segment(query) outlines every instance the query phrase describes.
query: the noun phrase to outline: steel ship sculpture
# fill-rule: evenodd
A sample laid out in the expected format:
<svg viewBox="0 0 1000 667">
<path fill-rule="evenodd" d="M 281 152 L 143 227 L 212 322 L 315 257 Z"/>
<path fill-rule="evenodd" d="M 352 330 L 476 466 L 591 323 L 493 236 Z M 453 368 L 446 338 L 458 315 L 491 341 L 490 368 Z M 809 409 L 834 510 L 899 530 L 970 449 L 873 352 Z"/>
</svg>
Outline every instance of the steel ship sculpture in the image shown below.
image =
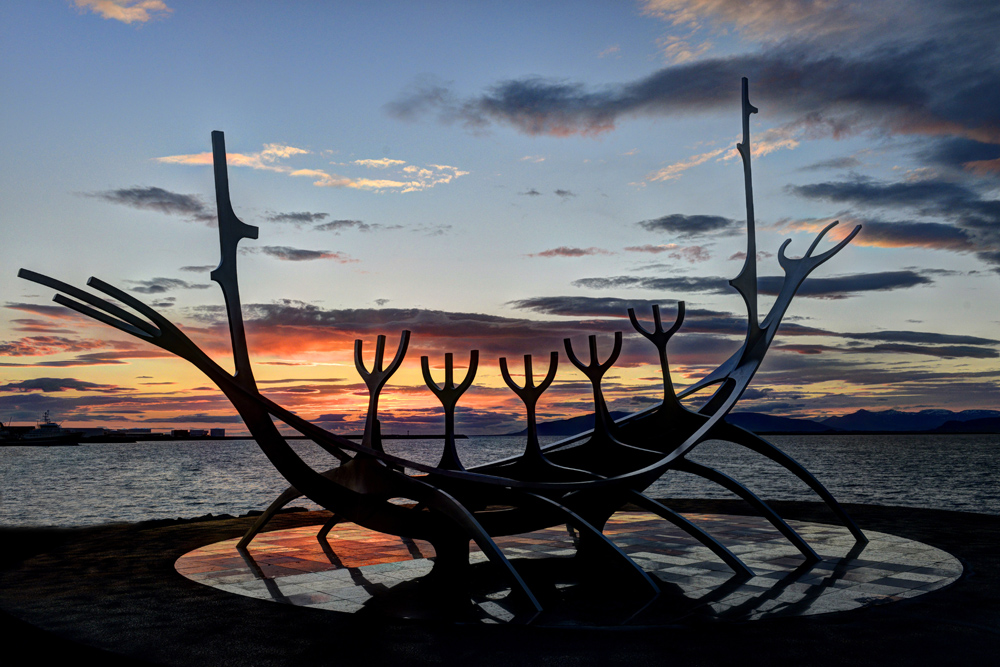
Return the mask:
<svg viewBox="0 0 1000 667">
<path fill-rule="evenodd" d="M 447 434 L 439 464 L 429 465 L 385 452 L 377 413 L 379 395 L 406 355 L 411 332 L 403 330 L 393 359 L 385 365 L 385 336 L 378 335 L 372 369 L 362 361 L 362 340 L 355 341 L 355 364 L 370 393 L 365 429 L 360 443 L 325 430 L 287 410 L 259 392 L 249 358 L 237 277 L 237 246 L 243 238 L 257 239 L 258 228 L 241 222 L 231 206 L 223 132 L 212 132 L 221 262 L 210 276 L 223 289 L 236 372 L 228 373 L 160 313 L 118 288 L 92 277 L 86 285 L 119 303 L 24 268 L 18 276 L 56 290 L 55 302 L 168 351 L 194 365 L 224 392 L 269 460 L 291 485 L 254 524 L 241 543 L 244 547 L 281 506 L 303 495 L 334 513 L 321 535 L 339 521 L 349 521 L 384 534 L 429 541 L 437 554 L 430 578 L 445 585 L 461 581 L 470 568 L 470 542 L 474 542 L 502 574 L 529 621 L 542 610 L 539 600 L 495 542 L 495 538 L 565 524 L 579 533 L 577 559 L 612 577 L 616 572 L 626 585 L 622 590 L 652 600 L 660 593 L 657 583 L 602 532 L 615 511 L 630 503 L 663 518 L 700 542 L 733 570 L 735 578 L 749 578 L 754 574 L 733 552 L 690 521 L 643 492 L 667 471 L 682 471 L 708 479 L 746 500 L 801 552 L 805 563 L 821 560 L 808 543 L 769 506 L 735 478 L 687 458 L 700 443 L 711 439 L 732 442 L 773 460 L 802 480 L 821 498 L 861 544 L 868 540 L 832 495 L 809 471 L 766 440 L 725 420 L 754 377 L 798 288 L 813 270 L 843 249 L 860 230 L 860 225 L 836 245 L 819 254 L 813 254 L 830 225 L 820 232 L 801 259 L 786 257 L 788 239 L 777 254 L 785 275 L 778 297 L 762 320 L 758 314 L 755 229 L 749 119 L 758 110 L 750 103 L 746 78 L 742 82 L 742 142 L 737 144 L 744 171 L 747 218 L 746 258 L 740 274 L 729 283 L 743 297 L 747 312 L 746 340 L 732 356 L 701 380 L 675 394 L 667 356 L 667 344 L 684 322 L 684 303 L 679 301 L 675 321 L 665 328 L 657 305 L 652 308 L 652 325 L 644 325 L 632 308 L 627 311 L 632 325 L 657 351 L 663 379 L 663 400 L 654 407 L 613 421 L 602 393 L 601 381 L 621 353 L 622 333 L 616 332 L 613 347 L 602 362 L 595 335 L 589 337 L 586 363 L 566 338 L 564 350 L 569 361 L 586 375 L 593 388 L 595 428 L 542 447 L 537 436 L 535 404 L 556 376 L 560 353 L 552 351 L 544 376 L 537 381 L 531 355 L 524 356 L 524 385 L 514 382 L 504 358 L 498 360 L 504 381 L 525 405 L 528 429 L 522 454 L 471 468 L 463 465 L 456 447 L 454 414 L 458 401 L 474 380 L 480 358 L 473 350 L 464 380 L 455 384 L 453 355 L 446 354 L 444 382 L 439 386 L 432 376 L 428 357 L 420 358 L 424 380 L 443 406 Z M 330 469 L 314 470 L 294 450 L 273 422 L 277 419 L 314 442 L 331 455 Z M 679 399 L 709 389 L 709 399 L 697 410 L 686 408 Z"/>
</svg>

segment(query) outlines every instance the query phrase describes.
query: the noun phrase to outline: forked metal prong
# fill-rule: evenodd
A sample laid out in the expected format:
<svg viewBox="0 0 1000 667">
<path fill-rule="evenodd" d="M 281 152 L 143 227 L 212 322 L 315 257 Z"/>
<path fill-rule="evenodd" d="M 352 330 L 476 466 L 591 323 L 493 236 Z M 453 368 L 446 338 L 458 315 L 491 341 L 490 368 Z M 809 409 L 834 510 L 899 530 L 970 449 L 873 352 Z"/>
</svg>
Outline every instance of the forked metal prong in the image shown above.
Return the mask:
<svg viewBox="0 0 1000 667">
<path fill-rule="evenodd" d="M 64 293 L 112 315 L 143 331 L 152 336 L 158 335 L 159 331 L 156 327 L 114 304 L 106 301 L 83 290 L 58 280 L 30 270 L 20 269 L 18 273 L 18 277 L 40 284 Z"/>
<path fill-rule="evenodd" d="M 113 317 L 88 306 L 80 303 L 61 294 L 57 294 L 53 297 L 53 301 L 87 316 L 101 322 L 134 336 L 152 341 L 154 337 L 148 333 Z"/>
<path fill-rule="evenodd" d="M 87 285 L 112 297 L 118 300 L 144 315 L 151 321 L 158 325 L 162 326 L 166 321 L 159 313 L 138 299 L 128 294 L 122 290 L 96 277 L 89 277 L 87 283 Z"/>
</svg>

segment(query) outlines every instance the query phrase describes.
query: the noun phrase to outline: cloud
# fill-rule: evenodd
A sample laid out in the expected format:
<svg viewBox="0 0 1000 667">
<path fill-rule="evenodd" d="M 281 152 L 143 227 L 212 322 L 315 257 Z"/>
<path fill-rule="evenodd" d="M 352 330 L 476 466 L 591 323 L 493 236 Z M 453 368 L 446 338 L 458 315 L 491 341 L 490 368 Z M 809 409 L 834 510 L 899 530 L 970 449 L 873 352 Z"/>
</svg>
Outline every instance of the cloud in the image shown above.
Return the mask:
<svg viewBox="0 0 1000 667">
<path fill-rule="evenodd" d="M 759 262 L 775 256 L 774 253 L 759 250 L 756 254 L 757 261 Z M 745 260 L 747 255 L 745 251 L 738 251 L 727 258 L 727 260 Z"/>
<path fill-rule="evenodd" d="M 862 164 L 860 160 L 852 156 L 848 156 L 819 161 L 799 168 L 799 171 L 841 170 L 860 166 Z"/>
<path fill-rule="evenodd" d="M 55 392 L 72 391 L 117 392 L 123 388 L 113 385 L 102 385 L 70 378 L 51 378 L 43 377 L 0 385 L 0 392 L 31 392 L 35 391 L 49 393 Z"/>
<path fill-rule="evenodd" d="M 6 308 L 42 315 L 53 318 L 66 319 L 79 319 L 83 317 L 63 306 L 57 306 L 36 304 L 13 302 L 7 302 L 5 305 Z"/>
<path fill-rule="evenodd" d="M 858 177 L 850 180 L 818 183 L 786 187 L 788 192 L 808 198 L 869 208 L 911 210 L 923 216 L 942 218 L 951 222 L 953 226 L 929 222 L 881 222 L 875 226 L 876 243 L 899 243 L 909 237 L 923 247 L 936 247 L 958 251 L 974 251 L 979 259 L 989 265 L 994 272 L 1000 273 L 1000 200 L 985 198 L 970 187 L 959 183 L 935 178 L 894 182 L 887 182 Z M 866 234 L 861 234 L 862 244 Z"/>
<path fill-rule="evenodd" d="M 542 193 L 533 188 L 531 188 L 525 192 L 519 193 L 520 195 L 533 196 L 541 196 Z"/>
<path fill-rule="evenodd" d="M 54 354 L 79 352 L 108 347 L 108 344 L 101 341 L 80 339 L 58 336 L 47 335 L 45 336 L 28 336 L 17 340 L 0 342 L 0 356 L 12 357 L 21 356 L 41 356 Z"/>
<path fill-rule="evenodd" d="M 530 257 L 544 257 L 548 258 L 555 257 L 578 257 L 598 255 L 608 255 L 615 254 L 607 250 L 595 247 L 583 248 L 569 247 L 563 246 L 527 255 Z"/>
<path fill-rule="evenodd" d="M 620 45 L 616 44 L 604 49 L 597 54 L 597 58 L 604 58 L 608 56 L 614 55 L 616 57 L 620 57 L 619 53 L 620 51 Z"/>
<path fill-rule="evenodd" d="M 658 254 L 666 252 L 668 257 L 693 263 L 708 261 L 712 257 L 704 246 L 681 246 L 677 244 L 663 244 L 661 245 L 653 245 L 631 246 L 625 248 L 626 251 Z"/>
<path fill-rule="evenodd" d="M 172 357 L 171 353 L 154 349 L 131 349 L 89 353 L 78 355 L 74 359 L 42 361 L 31 363 L 18 363 L 0 362 L 0 367 L 69 367 L 107 365 L 123 365 L 128 363 L 125 359 L 154 358 Z"/>
<path fill-rule="evenodd" d="M 228 167 L 245 167 L 261 170 L 266 170 L 284 173 L 292 173 L 292 169 L 279 161 L 295 156 L 309 154 L 308 150 L 275 143 L 264 144 L 261 151 L 253 153 L 227 153 L 226 158 Z M 154 158 L 158 162 L 170 164 L 213 165 L 213 153 L 209 152 L 195 154 L 176 155 Z"/>
<path fill-rule="evenodd" d="M 810 137 L 840 137 L 863 133 L 961 137 L 1000 144 L 1000 124 L 992 111 L 1000 102 L 1000 73 L 995 66 L 996 45 L 989 33 L 997 28 L 996 12 L 983 13 L 977 25 L 973 10 L 958 3 L 922 7 L 927 21 L 919 38 L 884 28 L 870 42 L 847 50 L 841 41 L 817 42 L 815 33 L 796 33 L 752 52 L 691 60 L 666 67 L 642 78 L 617 84 L 589 87 L 581 83 L 534 76 L 497 82 L 481 94 L 461 99 L 439 84 L 420 83 L 387 107 L 389 113 L 406 120 L 434 111 L 443 122 L 459 122 L 476 132 L 498 123 L 530 135 L 594 135 L 613 130 L 621 119 L 639 116 L 665 116 L 739 107 L 739 78 L 749 76 L 755 105 L 785 122 L 784 129 L 804 133 Z M 949 33 L 941 25 L 965 20 L 979 31 L 959 30 Z M 954 62 L 963 61 L 962 76 L 955 76 Z"/>
<path fill-rule="evenodd" d="M 331 231 L 339 234 L 339 232 L 354 229 L 361 232 L 369 232 L 378 229 L 382 229 L 381 225 L 367 223 L 357 220 L 341 219 L 343 220 L 334 220 L 314 226 L 314 231 Z M 392 226 L 389 228 L 396 229 L 401 228 L 401 226 Z"/>
<path fill-rule="evenodd" d="M 133 285 L 130 290 L 138 293 L 149 294 L 160 294 L 177 289 L 207 289 L 211 285 L 190 283 L 180 279 L 161 277 L 157 277 L 147 280 L 132 280 L 126 281 Z"/>
<path fill-rule="evenodd" d="M 691 168 L 705 163 L 712 159 L 717 158 L 733 150 L 732 148 L 721 148 L 692 156 L 687 159 L 667 166 L 646 176 L 645 180 L 651 182 L 672 180 L 678 178 L 685 171 Z"/>
<path fill-rule="evenodd" d="M 184 266 L 179 269 L 182 271 L 189 272 L 202 273 L 206 273 L 210 272 L 217 267 L 214 265 L 191 265 L 187 266 Z"/>
<path fill-rule="evenodd" d="M 429 164 L 424 167 L 409 165 L 402 168 L 402 177 L 398 180 L 386 178 L 380 179 L 356 178 L 327 173 L 326 171 L 317 169 L 302 169 L 288 172 L 292 176 L 314 178 L 313 185 L 320 187 L 346 188 L 379 192 L 394 191 L 402 193 L 415 192 L 452 182 L 453 180 L 470 173 L 448 165 Z M 402 161 L 386 160 L 384 167 L 394 166 L 397 162 L 402 163 Z"/>
<path fill-rule="evenodd" d="M 357 165 L 374 168 L 383 169 L 393 166 L 398 166 L 407 164 L 404 160 L 391 159 L 387 158 L 381 158 L 379 159 L 364 159 L 354 160 L 352 163 Z"/>
<path fill-rule="evenodd" d="M 679 238 L 691 238 L 706 235 L 715 235 L 728 236 L 740 233 L 744 225 L 738 221 L 720 216 L 704 215 L 669 214 L 655 219 L 641 221 L 636 224 L 648 231 L 655 232 L 663 232 Z"/>
<path fill-rule="evenodd" d="M 562 189 L 558 189 L 553 192 L 558 196 L 563 198 L 572 197 L 577 196 L 572 192 L 568 190 Z"/>
<path fill-rule="evenodd" d="M 152 20 L 165 18 L 174 11 L 161 0 L 74 0 L 75 6 L 81 10 L 86 10 L 96 14 L 105 19 L 116 20 L 127 24 L 138 23 L 145 23 Z"/>
<path fill-rule="evenodd" d="M 926 161 L 932 162 L 942 166 L 972 172 L 982 176 L 1000 174 L 1000 146 L 995 144 L 980 142 L 962 138 L 949 138 L 935 141 L 929 146 L 918 153 L 919 157 Z"/>
<path fill-rule="evenodd" d="M 296 224 L 308 224 L 317 223 L 328 217 L 329 213 L 295 212 L 277 213 L 267 216 L 267 220 L 274 222 L 284 222 Z"/>
<path fill-rule="evenodd" d="M 849 223 L 835 228 L 830 233 L 830 240 L 838 240 L 846 237 L 855 224 L 862 224 L 864 231 L 851 242 L 860 246 L 893 248 L 908 247 L 948 250 L 960 252 L 976 251 L 978 247 L 971 233 L 955 225 L 933 222 L 903 221 L 886 221 L 869 218 L 852 218 Z M 829 223 L 811 220 L 784 222 L 781 226 L 799 231 L 819 232 Z"/>
<path fill-rule="evenodd" d="M 209 209 L 197 195 L 188 195 L 176 193 L 157 187 L 150 187 L 135 186 L 135 187 L 92 193 L 85 195 L 103 199 L 110 202 L 143 210 L 153 210 L 165 214 L 186 216 L 198 221 L 207 222 L 213 222 L 217 219 L 215 212 Z"/>
<path fill-rule="evenodd" d="M 649 174 L 645 178 L 646 182 L 668 181 L 678 178 L 687 170 L 713 160 L 718 162 L 734 160 L 740 156 L 734 146 L 729 146 L 694 155 L 684 160 L 669 165 Z M 784 128 L 772 128 L 759 133 L 755 140 L 751 142 L 751 154 L 755 159 L 783 149 L 793 149 L 799 146 L 802 132 L 801 128 L 791 127 Z"/>
<path fill-rule="evenodd" d="M 679 64 L 694 60 L 706 53 L 712 48 L 713 44 L 707 41 L 702 42 L 699 44 L 693 45 L 688 41 L 675 35 L 668 35 L 657 40 L 657 44 L 660 49 L 665 61 L 671 64 Z"/>
<path fill-rule="evenodd" d="M 771 38 L 780 33 L 786 38 L 795 33 L 810 33 L 842 32 L 858 25 L 861 18 L 854 13 L 853 5 L 834 1 L 800 0 L 762 0 L 752 3 L 747 3 L 736 0 L 646 0 L 640 3 L 644 13 L 656 16 L 676 26 L 700 27 L 707 21 L 731 26 L 740 32 L 758 38 Z"/>
<path fill-rule="evenodd" d="M 935 210 L 960 204 L 978 198 L 968 187 L 957 183 L 938 180 L 921 180 L 889 183 L 861 177 L 846 181 L 828 182 L 800 185 L 790 185 L 786 189 L 789 193 L 812 199 L 876 207 L 915 208 L 926 210 Z"/>
<path fill-rule="evenodd" d="M 263 351 L 269 356 L 306 359 L 319 353 L 326 360 L 331 352 L 351 354 L 355 338 L 364 339 L 366 352 L 370 355 L 376 334 L 387 334 L 392 345 L 403 328 L 413 332 L 407 363 L 419 363 L 419 355 L 429 353 L 461 352 L 472 347 L 480 350 L 482 356 L 520 355 L 529 352 L 547 355 L 550 350 L 562 350 L 562 339 L 586 331 L 597 334 L 612 330 L 618 323 L 601 324 L 593 322 L 531 320 L 474 313 L 451 312 L 414 308 L 327 309 L 298 301 L 284 300 L 273 303 L 243 305 L 252 349 Z M 214 310 L 195 317 L 206 324 L 224 327 L 225 313 Z"/>
<path fill-rule="evenodd" d="M 544 162 L 546 158 L 542 156 L 532 155 L 527 155 L 520 158 L 520 161 L 525 161 L 535 163 L 539 163 Z"/>
<path fill-rule="evenodd" d="M 831 277 L 811 278 L 802 285 L 797 293 L 801 297 L 840 299 L 871 291 L 886 291 L 930 284 L 934 281 L 925 274 L 910 270 L 901 270 Z M 573 281 L 574 286 L 593 289 L 639 288 L 674 293 L 705 293 L 728 294 L 734 293 L 727 279 L 720 277 L 681 277 L 659 278 L 632 276 L 615 276 L 604 278 L 586 278 Z M 777 295 L 785 278 L 780 276 L 763 276 L 758 278 L 758 292 L 764 295 Z"/>
<path fill-rule="evenodd" d="M 1000 340 L 965 335 L 947 334 L 942 334 L 930 332 L 902 331 L 877 331 L 865 333 L 849 333 L 839 334 L 840 336 L 854 340 L 877 341 L 901 343 L 947 345 L 980 345 L 995 346 L 1000 345 Z"/>
<path fill-rule="evenodd" d="M 341 263 L 354 263 L 359 261 L 339 252 L 334 252 L 323 250 L 302 249 L 285 246 L 264 246 L 260 247 L 246 247 L 240 251 L 249 254 L 262 254 L 285 261 L 307 261 L 323 259 L 331 259 Z"/>
<path fill-rule="evenodd" d="M 422 235 L 433 237 L 442 236 L 450 232 L 453 226 L 449 224 L 425 225 L 417 225 L 411 228 L 414 233 L 418 233 Z"/>
<path fill-rule="evenodd" d="M 953 345 L 941 346 L 915 345 L 894 343 L 869 346 L 845 347 L 837 347 L 818 345 L 777 345 L 774 349 L 809 355 L 833 352 L 856 354 L 914 354 L 947 359 L 966 358 L 981 359 L 1000 358 L 1000 351 L 988 349 L 982 347 Z"/>
<path fill-rule="evenodd" d="M 626 318 L 628 309 L 633 308 L 641 319 L 649 316 L 653 305 L 660 305 L 664 320 L 667 321 L 676 307 L 676 303 L 639 299 L 626 299 L 610 297 L 554 296 L 552 297 L 536 297 L 506 302 L 508 306 L 547 315 L 583 318 L 607 317 Z M 696 309 L 687 309 L 686 320 L 708 317 L 730 317 L 736 323 L 736 317 L 721 312 Z M 742 331 L 737 325 L 731 328 L 732 333 L 738 334 Z"/>
</svg>

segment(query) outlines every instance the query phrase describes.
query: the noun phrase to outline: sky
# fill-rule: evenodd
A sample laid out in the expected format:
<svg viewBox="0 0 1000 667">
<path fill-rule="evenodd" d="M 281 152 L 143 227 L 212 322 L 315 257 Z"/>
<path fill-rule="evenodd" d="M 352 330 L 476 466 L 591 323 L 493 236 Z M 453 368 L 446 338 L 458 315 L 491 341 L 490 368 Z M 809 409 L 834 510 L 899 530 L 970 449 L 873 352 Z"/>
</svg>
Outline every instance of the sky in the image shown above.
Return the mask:
<svg viewBox="0 0 1000 667">
<path fill-rule="evenodd" d="M 524 428 L 523 405 L 504 384 L 496 361 L 503 356 L 520 382 L 523 355 L 532 354 L 537 381 L 552 350 L 561 352 L 557 379 L 538 404 L 541 420 L 580 415 L 594 408 L 587 379 L 566 360 L 564 337 L 585 357 L 588 335 L 597 335 L 600 360 L 609 356 L 615 330 L 625 332 L 623 351 L 603 383 L 611 409 L 633 411 L 654 404 L 663 391 L 655 348 L 633 331 L 625 311 L 632 306 L 648 327 L 654 303 L 671 322 L 679 299 L 686 302 L 686 319 L 668 349 L 676 387 L 695 382 L 739 348 L 746 325 L 743 301 L 726 282 L 740 271 L 746 246 L 743 171 L 734 147 L 741 135 L 740 80 L 747 76 L 757 113 L 751 120 L 761 313 L 766 313 L 783 276 L 775 255 L 786 238 L 788 256 L 800 257 L 825 224 L 839 219 L 820 251 L 861 223 L 861 235 L 805 282 L 739 409 L 817 419 L 859 410 L 997 409 L 1000 396 L 1000 5 L 969 0 L 915 0 L 859 3 L 837 0 L 638 0 L 634 2 L 186 2 L 182 0 L 7 0 L 0 5 L 0 215 L 3 243 L 0 277 L 0 420 L 30 425 L 47 409 L 63 426 L 245 429 L 221 393 L 185 361 L 52 303 L 53 291 L 15 277 L 24 267 L 82 287 L 91 275 L 131 292 L 174 322 L 224 367 L 233 368 L 223 302 L 208 272 L 219 263 L 210 133 L 225 131 L 233 207 L 260 237 L 242 242 L 239 271 L 249 344 L 261 392 L 298 414 L 340 433 L 361 431 L 368 394 L 353 365 L 353 340 L 361 338 L 370 368 L 376 336 L 384 334 L 391 354 L 404 328 L 414 332 L 406 358 L 381 395 L 383 431 L 441 432 L 441 410 L 421 378 L 420 357 L 426 355 L 440 384 L 445 353 L 454 353 L 459 380 L 473 348 L 482 355 L 475 383 L 458 404 L 458 428 L 465 433 L 506 433 Z"/>
</svg>

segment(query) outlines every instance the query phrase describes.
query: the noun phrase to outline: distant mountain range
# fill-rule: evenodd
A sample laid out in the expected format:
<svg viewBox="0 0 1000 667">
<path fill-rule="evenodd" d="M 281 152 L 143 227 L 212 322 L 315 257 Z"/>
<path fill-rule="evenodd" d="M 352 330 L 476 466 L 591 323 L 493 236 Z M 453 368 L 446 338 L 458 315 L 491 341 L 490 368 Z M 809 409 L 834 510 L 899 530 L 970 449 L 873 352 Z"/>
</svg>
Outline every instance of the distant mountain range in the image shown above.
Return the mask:
<svg viewBox="0 0 1000 667">
<path fill-rule="evenodd" d="M 876 411 L 860 410 L 852 414 L 816 420 L 784 417 L 752 412 L 734 412 L 727 418 L 730 423 L 759 434 L 803 434 L 864 433 L 1000 433 L 1000 410 L 968 410 L 957 412 L 940 409 L 931 409 L 917 412 L 909 412 L 894 410 Z M 568 436 L 594 428 L 594 415 L 587 415 L 537 424 L 539 436 Z M 629 413 L 618 411 L 610 413 L 615 420 Z M 526 435 L 525 430 L 509 435 Z"/>
</svg>

